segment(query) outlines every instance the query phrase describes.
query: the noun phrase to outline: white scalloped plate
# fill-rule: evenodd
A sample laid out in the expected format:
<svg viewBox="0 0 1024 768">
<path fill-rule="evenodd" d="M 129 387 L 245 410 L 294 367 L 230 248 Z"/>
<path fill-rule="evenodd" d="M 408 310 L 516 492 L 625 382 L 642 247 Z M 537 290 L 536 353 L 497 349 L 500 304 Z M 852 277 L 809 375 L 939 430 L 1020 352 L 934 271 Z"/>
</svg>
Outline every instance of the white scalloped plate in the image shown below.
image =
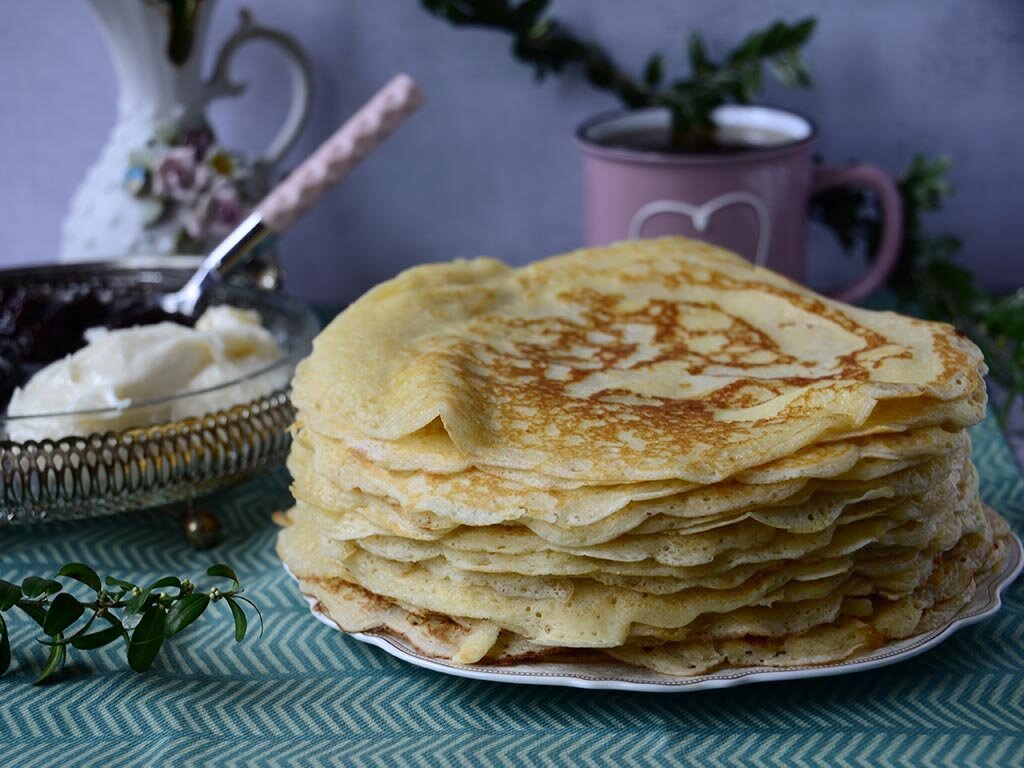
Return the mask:
<svg viewBox="0 0 1024 768">
<path fill-rule="evenodd" d="M 752 683 L 810 678 L 865 671 L 909 659 L 939 644 L 960 628 L 980 621 L 996 613 L 1001 605 L 1000 594 L 1020 573 L 1024 564 L 1024 551 L 1020 540 L 1015 535 L 1002 570 L 979 584 L 974 597 L 949 623 L 924 634 L 902 640 L 840 662 L 779 670 L 763 668 L 722 669 L 710 674 L 688 678 L 677 678 L 615 662 L 578 664 L 535 661 L 527 663 L 504 665 L 464 665 L 423 655 L 400 638 L 383 631 L 349 633 L 352 638 L 377 647 L 410 664 L 446 674 L 474 679 L 508 683 L 647 692 L 680 692 L 722 688 Z M 316 598 L 304 595 L 317 619 L 335 629 L 341 629 L 320 607 Z"/>
</svg>

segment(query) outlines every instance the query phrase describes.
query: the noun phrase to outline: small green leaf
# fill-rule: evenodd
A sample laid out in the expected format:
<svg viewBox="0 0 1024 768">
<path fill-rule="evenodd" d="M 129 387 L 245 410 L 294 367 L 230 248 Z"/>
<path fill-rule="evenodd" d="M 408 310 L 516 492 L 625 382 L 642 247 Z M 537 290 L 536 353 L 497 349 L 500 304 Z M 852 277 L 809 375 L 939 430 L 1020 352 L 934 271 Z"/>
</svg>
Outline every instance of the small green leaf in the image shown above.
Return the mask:
<svg viewBox="0 0 1024 768">
<path fill-rule="evenodd" d="M 58 641 L 50 646 L 50 652 L 47 661 L 39 675 L 34 682 L 34 684 L 39 684 L 45 680 L 57 670 L 63 663 L 66 657 L 66 646 L 59 641 L 63 640 L 63 635 L 59 633 L 52 636 L 51 640 Z"/>
<path fill-rule="evenodd" d="M 657 87 L 662 81 L 664 74 L 664 59 L 663 55 L 659 53 L 651 56 L 645 67 L 643 78 L 645 83 L 652 89 Z"/>
<path fill-rule="evenodd" d="M 687 43 L 687 52 L 691 68 L 694 75 L 699 75 L 704 74 L 713 69 L 709 58 L 707 55 L 703 39 L 699 33 L 694 33 L 689 36 Z"/>
<path fill-rule="evenodd" d="M 776 57 L 771 61 L 772 70 L 778 80 L 788 87 L 795 88 L 811 86 L 811 78 L 806 66 L 797 52 L 792 51 Z"/>
<path fill-rule="evenodd" d="M 68 593 L 60 593 L 54 599 L 48 610 L 42 629 L 45 634 L 52 636 L 62 632 L 81 617 L 84 611 L 84 607 L 75 597 Z"/>
<path fill-rule="evenodd" d="M 789 44 L 794 47 L 800 46 L 806 43 L 813 34 L 816 27 L 817 21 L 815 17 L 808 17 L 796 23 L 791 29 Z"/>
<path fill-rule="evenodd" d="M 11 652 L 7 626 L 5 621 L 2 615 L 0 615 L 0 675 L 4 674 L 9 667 L 11 660 Z"/>
<path fill-rule="evenodd" d="M 150 593 L 148 588 L 140 590 L 137 594 L 132 594 L 125 603 L 125 615 L 141 613 Z"/>
<path fill-rule="evenodd" d="M 235 638 L 236 642 L 241 642 L 246 634 L 247 624 L 247 619 L 243 610 L 239 604 L 233 599 L 229 597 L 227 601 L 233 616 L 235 627 Z"/>
<path fill-rule="evenodd" d="M 68 563 L 59 570 L 57 575 L 75 579 L 97 592 L 101 591 L 102 587 L 101 581 L 97 573 L 90 567 L 81 563 Z"/>
<path fill-rule="evenodd" d="M 149 668 L 159 651 L 165 637 L 165 630 L 167 619 L 167 613 L 161 606 L 153 605 L 146 610 L 137 626 L 132 633 L 127 652 L 127 656 L 130 667 L 137 672 L 144 672 Z"/>
<path fill-rule="evenodd" d="M 815 19 L 806 18 L 792 26 L 779 20 L 766 28 L 752 33 L 731 52 L 728 58 L 730 63 L 748 62 L 777 55 L 788 49 L 796 50 L 808 41 L 815 28 Z"/>
<path fill-rule="evenodd" d="M 729 62 L 734 63 L 748 60 L 754 58 L 759 55 L 764 40 L 767 33 L 764 29 L 752 33 L 735 48 L 729 55 Z"/>
<path fill-rule="evenodd" d="M 736 92 L 735 94 L 738 101 L 742 103 L 748 103 L 754 100 L 761 88 L 762 78 L 760 66 L 748 66 L 740 69 L 737 75 Z"/>
<path fill-rule="evenodd" d="M 1005 335 L 1019 341 L 1024 340 L 1024 294 L 1014 293 L 1004 297 L 994 302 L 988 314 L 987 325 L 993 332 Z"/>
<path fill-rule="evenodd" d="M 20 587 L 4 580 L 0 580 L 0 611 L 5 611 L 13 607 L 22 596 L 22 591 Z"/>
<path fill-rule="evenodd" d="M 69 643 L 75 648 L 81 650 L 91 650 L 103 647 L 116 640 L 122 636 L 123 630 L 118 626 L 112 626 L 99 631 L 76 637 Z"/>
<path fill-rule="evenodd" d="M 760 50 L 762 54 L 771 53 L 780 50 L 788 45 L 789 32 L 789 28 L 783 21 L 775 21 L 767 30 L 761 43 Z"/>
<path fill-rule="evenodd" d="M 251 606 L 258 616 L 260 624 L 259 637 L 262 637 L 264 629 L 264 621 L 262 615 L 262 613 L 257 605 L 251 600 L 243 596 L 235 596 L 234 600 L 242 601 Z"/>
<path fill-rule="evenodd" d="M 238 580 L 236 575 L 232 568 L 225 564 L 216 564 L 207 569 L 207 575 L 209 576 L 225 578 L 233 581 L 236 589 L 238 585 Z"/>
<path fill-rule="evenodd" d="M 176 577 L 170 576 L 161 578 L 149 585 L 148 590 L 150 591 L 167 587 L 172 587 L 180 589 L 181 585 L 181 580 Z"/>
<path fill-rule="evenodd" d="M 23 580 L 22 585 L 22 590 L 25 596 L 31 599 L 44 595 L 51 595 L 57 593 L 62 589 L 62 585 L 57 581 L 34 576 L 30 576 Z"/>
<path fill-rule="evenodd" d="M 208 595 L 204 593 L 194 593 L 184 597 L 173 606 L 168 613 L 166 627 L 166 636 L 170 637 L 180 632 L 196 620 L 208 607 L 210 600 Z"/>
<path fill-rule="evenodd" d="M 108 586 L 116 586 L 125 590 L 133 590 L 138 585 L 111 576 L 107 576 L 104 583 Z"/>
</svg>

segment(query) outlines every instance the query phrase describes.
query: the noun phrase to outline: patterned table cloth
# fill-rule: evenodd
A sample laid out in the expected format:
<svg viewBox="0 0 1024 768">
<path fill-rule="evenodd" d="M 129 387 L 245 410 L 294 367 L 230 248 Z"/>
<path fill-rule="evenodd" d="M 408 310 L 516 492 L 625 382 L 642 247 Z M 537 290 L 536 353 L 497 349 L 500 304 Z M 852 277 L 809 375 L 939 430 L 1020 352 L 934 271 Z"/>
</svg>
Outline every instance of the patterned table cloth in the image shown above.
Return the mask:
<svg viewBox="0 0 1024 768">
<path fill-rule="evenodd" d="M 72 655 L 58 683 L 37 687 L 31 684 L 46 655 L 30 622 L 12 615 L 15 661 L 0 683 L 0 766 L 145 766 L 322 765 L 445 766 L 598 765 L 1019 765 L 1024 764 L 1024 579 L 1006 590 L 1002 612 L 986 622 L 963 630 L 936 649 L 899 665 L 856 675 L 679 694 L 640 694 L 507 685 L 454 678 L 412 667 L 315 621 L 273 552 L 276 529 L 269 515 L 288 504 L 287 475 L 280 470 L 202 502 L 222 515 L 227 537 L 217 550 L 196 553 L 183 542 L 174 519 L 162 512 L 131 514 L 96 521 L 0 531 L 0 577 L 14 580 L 31 573 L 49 574 L 66 561 L 77 560 L 142 583 L 163 574 L 198 577 L 212 561 L 230 563 L 266 618 L 266 632 L 258 639 L 254 622 L 244 643 L 235 645 L 227 606 L 219 604 L 165 647 L 148 673 L 131 673 L 119 648 Z M 1024 482 L 992 418 L 972 431 L 984 498 L 1010 520 L 1018 534 L 1024 529 Z"/>
</svg>

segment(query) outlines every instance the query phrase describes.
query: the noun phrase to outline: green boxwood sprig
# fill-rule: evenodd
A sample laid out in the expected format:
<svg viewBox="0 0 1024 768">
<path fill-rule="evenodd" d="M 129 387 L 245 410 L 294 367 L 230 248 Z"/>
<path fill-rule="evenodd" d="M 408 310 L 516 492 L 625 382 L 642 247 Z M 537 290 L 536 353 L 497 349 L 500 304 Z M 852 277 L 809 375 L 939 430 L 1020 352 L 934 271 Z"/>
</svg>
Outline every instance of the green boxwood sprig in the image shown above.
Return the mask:
<svg viewBox="0 0 1024 768">
<path fill-rule="evenodd" d="M 37 684 L 51 677 L 66 660 L 69 648 L 85 651 L 101 648 L 119 640 L 123 641 L 129 667 L 137 672 L 144 672 L 150 667 L 166 640 L 181 632 L 194 622 L 214 603 L 223 602 L 228 605 L 234 622 L 235 641 L 242 642 L 249 623 L 242 603 L 253 608 L 259 618 L 261 635 L 264 621 L 258 607 L 242 594 L 243 590 L 232 568 L 221 563 L 207 568 L 206 575 L 230 581 L 228 589 L 213 586 L 201 591 L 189 580 L 167 575 L 145 586 L 111 576 L 102 580 L 93 568 L 73 561 L 58 569 L 56 576 L 78 581 L 95 593 L 95 600 L 80 600 L 64 589 L 64 585 L 55 579 L 36 576 L 25 577 L 20 585 L 0 579 L 0 676 L 10 667 L 12 655 L 6 616 L 15 608 L 38 624 L 45 638 L 40 641 L 51 648 L 46 663 L 36 679 Z"/>
<path fill-rule="evenodd" d="M 577 66 L 595 88 L 613 93 L 627 108 L 662 107 L 669 109 L 672 119 L 671 141 L 679 149 L 695 149 L 711 142 L 713 109 L 728 102 L 747 103 L 756 97 L 762 86 L 765 67 L 780 83 L 793 88 L 807 87 L 812 82 L 801 51 L 813 35 L 817 20 L 809 17 L 790 23 L 780 20 L 750 34 L 719 60 L 710 55 L 703 38 L 695 32 L 686 39 L 685 48 L 690 70 L 688 76 L 667 79 L 662 53 L 651 54 L 639 77 L 622 68 L 599 43 L 579 36 L 565 23 L 547 14 L 548 0 L 420 0 L 424 10 L 457 26 L 485 28 L 506 33 L 513 38 L 512 50 L 515 57 L 532 67 L 538 79 Z"/>
</svg>

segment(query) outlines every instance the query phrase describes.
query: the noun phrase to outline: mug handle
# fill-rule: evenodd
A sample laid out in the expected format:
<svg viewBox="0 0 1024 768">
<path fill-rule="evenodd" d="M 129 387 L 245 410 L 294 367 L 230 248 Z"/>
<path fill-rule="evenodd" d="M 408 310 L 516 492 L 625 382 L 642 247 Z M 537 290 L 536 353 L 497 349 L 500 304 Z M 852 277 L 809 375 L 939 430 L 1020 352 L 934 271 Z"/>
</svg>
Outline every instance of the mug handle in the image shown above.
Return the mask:
<svg viewBox="0 0 1024 768">
<path fill-rule="evenodd" d="M 898 261 L 903 231 L 902 201 L 896 184 L 890 175 L 879 167 L 868 164 L 856 164 L 847 167 L 829 168 L 814 167 L 812 179 L 812 194 L 831 188 L 842 186 L 861 186 L 870 188 L 877 196 L 880 204 L 882 217 L 882 230 L 879 245 L 870 268 L 858 281 L 835 292 L 833 298 L 850 303 L 860 300 L 880 285 L 890 274 Z"/>
<path fill-rule="evenodd" d="M 204 83 L 206 102 L 222 97 L 240 95 L 246 88 L 245 84 L 233 82 L 230 76 L 230 65 L 233 58 L 241 47 L 254 40 L 263 40 L 278 46 L 286 55 L 291 77 L 291 102 L 283 123 L 277 133 L 260 156 L 254 159 L 253 164 L 265 173 L 281 160 L 297 139 L 309 117 L 312 89 L 311 67 L 304 51 L 294 38 L 281 31 L 255 24 L 248 9 L 241 9 L 239 27 L 223 43 L 217 55 L 212 76 Z"/>
</svg>

